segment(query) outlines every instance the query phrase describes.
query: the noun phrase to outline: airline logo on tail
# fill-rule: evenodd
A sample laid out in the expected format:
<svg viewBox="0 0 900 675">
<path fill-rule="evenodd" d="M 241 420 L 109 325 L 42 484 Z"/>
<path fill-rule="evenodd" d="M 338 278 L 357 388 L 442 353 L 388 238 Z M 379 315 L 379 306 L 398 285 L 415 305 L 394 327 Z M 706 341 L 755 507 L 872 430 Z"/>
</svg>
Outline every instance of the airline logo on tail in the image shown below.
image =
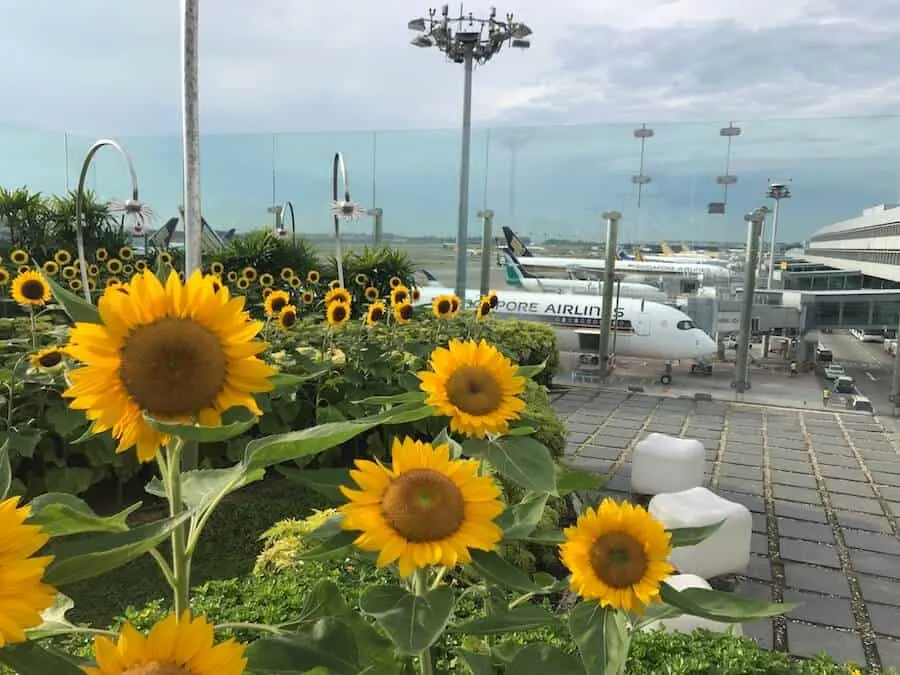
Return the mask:
<svg viewBox="0 0 900 675">
<path fill-rule="evenodd" d="M 532 255 L 527 247 L 509 227 L 503 225 L 502 229 L 509 248 L 516 256 L 524 257 Z"/>
</svg>

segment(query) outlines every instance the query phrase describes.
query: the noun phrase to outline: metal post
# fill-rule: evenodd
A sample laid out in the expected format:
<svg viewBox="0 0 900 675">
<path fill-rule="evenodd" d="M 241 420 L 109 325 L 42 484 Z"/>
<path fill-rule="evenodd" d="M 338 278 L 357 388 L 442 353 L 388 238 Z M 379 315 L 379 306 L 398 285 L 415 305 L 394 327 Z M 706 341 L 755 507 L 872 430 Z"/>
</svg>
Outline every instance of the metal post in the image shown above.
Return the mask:
<svg viewBox="0 0 900 675">
<path fill-rule="evenodd" d="M 621 284 L 622 278 L 617 276 L 616 279 L 616 302 L 615 300 L 616 315 L 615 320 L 618 322 L 618 309 L 620 305 L 621 289 Z M 613 332 L 612 341 L 612 354 L 616 354 L 618 330 Z M 618 328 L 618 323 L 615 324 Z"/>
<path fill-rule="evenodd" d="M 381 245 L 383 236 L 383 210 L 380 208 L 374 208 L 371 212 L 374 218 L 374 224 L 373 235 L 374 245 L 377 246 Z"/>
<path fill-rule="evenodd" d="M 758 209 L 744 216 L 748 224 L 748 235 L 743 292 L 737 355 L 732 386 L 738 393 L 742 393 L 750 388 L 747 375 L 753 307 L 757 275 L 761 234 L 765 217 L 765 211 Z"/>
<path fill-rule="evenodd" d="M 895 417 L 900 416 L 900 355 L 898 355 L 895 360 L 890 393 L 890 401 L 892 402 L 893 414 Z M 898 326 L 898 337 L 900 337 L 900 326 Z"/>
<path fill-rule="evenodd" d="M 614 210 L 601 214 L 607 222 L 602 308 L 601 315 L 599 354 L 603 366 L 601 380 L 605 378 L 607 373 L 606 362 L 609 355 L 610 333 L 612 317 L 614 287 L 615 283 L 615 264 L 618 235 L 618 223 L 622 214 Z"/>
<path fill-rule="evenodd" d="M 195 269 L 201 269 L 201 251 L 202 231 L 200 185 L 200 146 L 198 80 L 198 28 L 199 0 L 182 0 L 182 119 L 184 215 L 185 249 L 185 263 L 184 274 L 187 279 Z"/>
<path fill-rule="evenodd" d="M 775 252 L 779 214 L 780 198 L 774 199 L 775 203 L 772 222 L 772 227 L 769 257 L 769 263 L 767 281 L 767 289 L 772 289 L 773 280 L 775 257 Z"/>
<path fill-rule="evenodd" d="M 486 296 L 490 289 L 490 260 L 492 237 L 492 225 L 494 214 L 493 210 L 486 209 L 478 212 L 478 217 L 482 218 L 483 226 L 481 257 L 481 265 L 480 290 L 481 296 Z"/>
<path fill-rule="evenodd" d="M 460 173 L 458 216 L 456 272 L 455 292 L 458 297 L 464 298 L 466 289 L 467 246 L 468 238 L 468 214 L 471 124 L 472 79 L 473 63 L 473 50 L 472 45 L 466 45 L 464 56 L 464 85 L 461 160 Z"/>
</svg>

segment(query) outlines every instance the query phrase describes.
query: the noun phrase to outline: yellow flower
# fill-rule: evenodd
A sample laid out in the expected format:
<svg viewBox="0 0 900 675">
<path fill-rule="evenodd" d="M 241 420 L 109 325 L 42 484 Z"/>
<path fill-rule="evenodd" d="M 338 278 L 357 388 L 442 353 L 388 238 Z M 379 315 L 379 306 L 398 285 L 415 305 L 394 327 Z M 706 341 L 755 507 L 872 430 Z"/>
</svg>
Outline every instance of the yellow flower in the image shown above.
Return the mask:
<svg viewBox="0 0 900 675">
<path fill-rule="evenodd" d="M 362 273 L 358 273 L 355 277 L 355 281 L 357 285 L 364 286 L 368 283 L 368 277 Z"/>
<path fill-rule="evenodd" d="M 297 315 L 297 311 L 295 305 L 285 305 L 280 311 L 278 315 L 278 321 L 279 327 L 283 330 L 288 330 L 296 323 Z"/>
<path fill-rule="evenodd" d="M 210 264 L 210 273 L 217 275 L 221 275 L 224 271 L 224 265 L 220 262 L 217 261 Z"/>
<path fill-rule="evenodd" d="M 122 272 L 123 264 L 121 261 L 115 258 L 107 260 L 106 266 L 108 271 L 112 274 L 118 274 Z"/>
<path fill-rule="evenodd" d="M 70 265 L 63 267 L 62 272 L 62 276 L 67 280 L 71 280 L 76 278 L 78 274 L 78 271 L 76 267 Z"/>
<path fill-rule="evenodd" d="M 408 288 L 402 285 L 394 286 L 390 294 L 391 304 L 401 304 L 409 301 L 409 292 Z"/>
<path fill-rule="evenodd" d="M 150 426 L 143 417 L 144 410 L 156 419 L 184 421 L 196 419 L 203 425 L 214 426 L 221 423 L 221 413 L 233 407 L 245 407 L 257 415 L 262 415 L 252 394 L 272 390 L 269 378 L 275 371 L 256 357 L 267 345 L 254 339 L 262 327 L 262 322 L 248 321 L 242 297 L 232 298 L 226 288 L 215 292 L 210 281 L 197 270 L 183 286 L 173 270 L 164 285 L 148 270 L 132 278 L 127 293 L 107 292 L 97 302 L 103 324 L 77 323 L 71 331 L 67 354 L 86 365 L 69 373 L 70 387 L 63 395 L 72 399 L 71 408 L 84 411 L 98 433 L 109 429 L 118 442 L 117 453 L 136 446 L 139 461 L 152 461 L 158 449 L 170 439 Z"/>
<path fill-rule="evenodd" d="M 470 549 L 495 550 L 503 533 L 493 521 L 503 510 L 498 485 L 488 476 L 479 476 L 479 462 L 472 460 L 451 460 L 448 445 L 435 446 L 406 438 L 402 442 L 394 438 L 392 449 L 392 469 L 370 460 L 357 460 L 350 474 L 360 490 L 340 487 L 348 503 L 340 507 L 343 529 L 361 532 L 353 544 L 365 551 L 378 552 L 377 567 L 384 567 L 396 561 L 403 578 L 417 569 L 432 565 L 454 566 L 471 562 Z"/>
<path fill-rule="evenodd" d="M 259 276 L 257 271 L 253 266 L 248 266 L 241 270 L 241 276 L 251 282 L 255 281 Z"/>
<path fill-rule="evenodd" d="M 288 283 L 292 289 L 299 289 L 302 285 L 302 281 L 300 277 L 294 276 L 289 279 Z"/>
<path fill-rule="evenodd" d="M 72 255 L 66 250 L 62 249 L 57 251 L 54 255 L 54 260 L 60 265 L 64 266 L 69 264 L 72 260 Z"/>
<path fill-rule="evenodd" d="M 329 325 L 333 327 L 340 327 L 347 323 L 350 318 L 351 308 L 349 303 L 336 301 L 326 305 L 326 319 Z"/>
<path fill-rule="evenodd" d="M 280 277 L 282 281 L 289 282 L 296 276 L 293 269 L 289 267 L 283 267 L 280 272 Z"/>
<path fill-rule="evenodd" d="M 119 277 L 111 276 L 106 279 L 105 283 L 105 287 L 108 288 L 121 285 L 122 283 Z"/>
<path fill-rule="evenodd" d="M 250 280 L 243 276 L 237 279 L 236 284 L 237 289 L 242 290 L 247 290 L 250 285 Z"/>
<path fill-rule="evenodd" d="M 315 298 L 315 294 L 311 291 L 303 291 L 302 296 L 301 294 L 301 299 L 304 304 L 311 304 Z"/>
<path fill-rule="evenodd" d="M 165 251 L 161 251 L 157 257 L 157 264 L 170 265 L 172 264 L 173 260 L 172 256 L 169 252 Z"/>
<path fill-rule="evenodd" d="M 11 275 L 7 269 L 0 267 L 0 287 L 5 287 L 9 283 Z"/>
<path fill-rule="evenodd" d="M 481 319 L 486 318 L 490 313 L 492 308 L 490 302 L 489 296 L 485 296 L 481 298 L 476 309 L 476 318 Z"/>
<path fill-rule="evenodd" d="M 124 261 L 128 261 L 132 260 L 134 256 L 134 252 L 132 248 L 128 246 L 124 246 L 119 249 L 118 254 L 119 258 Z"/>
<path fill-rule="evenodd" d="M 413 303 L 418 302 L 421 298 L 421 292 L 419 288 L 418 287 L 414 287 L 411 291 L 411 298 Z"/>
<path fill-rule="evenodd" d="M 101 247 L 96 250 L 94 256 L 97 261 L 101 262 L 105 261 L 109 258 L 109 254 L 106 249 Z"/>
<path fill-rule="evenodd" d="M 572 590 L 586 600 L 597 601 L 603 606 L 642 614 L 646 606 L 658 599 L 661 582 L 674 572 L 672 565 L 667 561 L 671 547 L 671 534 L 665 531 L 663 524 L 648 513 L 643 507 L 625 503 L 619 504 L 607 497 L 597 509 L 588 508 L 582 514 L 575 525 L 564 530 L 566 542 L 560 546 L 562 563 L 572 572 L 570 584 Z"/>
<path fill-rule="evenodd" d="M 23 250 L 19 249 L 15 249 L 10 254 L 10 261 L 14 264 L 20 266 L 25 265 L 29 262 L 30 258 L 29 254 Z"/>
<path fill-rule="evenodd" d="M 318 283 L 320 276 L 319 272 L 315 270 L 310 270 L 307 275 L 307 281 L 312 284 Z"/>
<path fill-rule="evenodd" d="M 379 301 L 373 303 L 368 309 L 366 322 L 368 326 L 374 326 L 383 319 L 386 309 L 385 304 Z"/>
<path fill-rule="evenodd" d="M 448 294 L 443 294 L 434 298 L 432 305 L 432 311 L 435 317 L 442 319 L 447 318 L 452 316 L 452 296 Z"/>
<path fill-rule="evenodd" d="M 265 310 L 268 316 L 277 317 L 282 308 L 290 303 L 290 295 L 286 291 L 278 290 L 274 290 L 265 298 Z"/>
<path fill-rule="evenodd" d="M 488 434 L 502 434 L 507 431 L 509 422 L 517 418 L 525 408 L 525 403 L 517 396 L 525 390 L 526 379 L 517 374 L 517 366 L 494 347 L 483 340 L 479 343 L 455 339 L 450 341 L 449 348 L 437 347 L 430 356 L 431 371 L 419 371 L 420 388 L 427 393 L 426 403 L 435 407 L 438 414 L 450 417 L 450 426 L 452 430 L 474 437 L 483 437 Z"/>
<path fill-rule="evenodd" d="M 373 286 L 369 286 L 365 288 L 364 293 L 365 297 L 371 302 L 376 301 L 379 297 L 379 289 Z"/>
<path fill-rule="evenodd" d="M 82 284 L 81 280 L 77 278 L 74 278 L 69 281 L 69 285 L 70 289 L 76 292 L 80 291 L 82 288 Z"/>
<path fill-rule="evenodd" d="M 392 289 L 402 285 L 402 280 L 395 276 L 389 280 L 389 284 Z"/>
<path fill-rule="evenodd" d="M 491 309 L 496 309 L 499 303 L 499 300 L 497 292 L 498 291 L 491 289 L 488 294 L 488 299 L 490 303 Z"/>
<path fill-rule="evenodd" d="M 59 271 L 59 265 L 53 260 L 49 260 L 44 262 L 42 266 L 42 270 L 46 275 L 51 277 L 55 276 Z"/>
<path fill-rule="evenodd" d="M 40 350 L 30 357 L 30 362 L 33 367 L 40 370 L 51 370 L 56 368 L 61 365 L 66 352 L 58 347 L 49 347 Z"/>
<path fill-rule="evenodd" d="M 259 278 L 259 282 L 261 286 L 266 288 L 271 287 L 274 283 L 274 279 L 272 275 L 268 273 L 263 273 Z"/>
<path fill-rule="evenodd" d="M 137 260 L 134 265 L 135 269 L 139 272 L 141 272 L 147 269 L 147 262 L 144 260 Z"/>
<path fill-rule="evenodd" d="M 401 303 L 392 305 L 393 318 L 398 325 L 403 325 L 412 319 L 413 315 L 413 306 L 408 302 Z"/>
<path fill-rule="evenodd" d="M 128 279 L 132 276 L 135 270 L 134 266 L 130 264 L 124 264 L 122 272 Z"/>
<path fill-rule="evenodd" d="M 82 668 L 87 675 L 241 675 L 246 668 L 245 646 L 232 639 L 214 646 L 214 627 L 202 617 L 192 619 L 190 613 L 185 610 L 179 621 L 174 613 L 153 626 L 146 637 L 128 623 L 123 627 L 115 643 L 107 637 L 96 637 L 94 643 L 94 654 L 96 666 Z"/>
<path fill-rule="evenodd" d="M 451 316 L 455 317 L 457 315 L 461 305 L 461 299 L 455 294 L 451 296 L 451 306 L 452 304 L 451 312 Z"/>
<path fill-rule="evenodd" d="M 30 506 L 18 507 L 19 497 L 14 497 L 0 502 L 0 584 L 0 647 L 25 641 L 25 630 L 39 626 L 42 622 L 41 613 L 53 604 L 56 597 L 56 590 L 42 582 L 42 578 L 53 557 L 32 557 L 49 541 L 49 536 L 43 533 L 39 526 L 24 524 L 30 513 Z"/>
<path fill-rule="evenodd" d="M 226 277 L 227 281 L 231 283 L 235 283 L 238 279 L 238 275 L 236 271 L 232 270 L 232 271 L 227 272 Z"/>
<path fill-rule="evenodd" d="M 326 307 L 334 302 L 338 302 L 346 304 L 350 304 L 352 300 L 349 292 L 345 289 L 340 287 L 336 287 L 327 292 L 324 299 Z"/>
<path fill-rule="evenodd" d="M 38 272 L 29 270 L 21 273 L 16 276 L 12 283 L 11 294 L 14 301 L 21 305 L 25 305 L 33 307 L 40 307 L 46 304 L 51 298 L 51 292 L 50 287 L 42 275 Z"/>
<path fill-rule="evenodd" d="M 98 265 L 94 264 L 89 264 L 87 269 L 88 277 L 97 277 L 100 272 Z"/>
</svg>

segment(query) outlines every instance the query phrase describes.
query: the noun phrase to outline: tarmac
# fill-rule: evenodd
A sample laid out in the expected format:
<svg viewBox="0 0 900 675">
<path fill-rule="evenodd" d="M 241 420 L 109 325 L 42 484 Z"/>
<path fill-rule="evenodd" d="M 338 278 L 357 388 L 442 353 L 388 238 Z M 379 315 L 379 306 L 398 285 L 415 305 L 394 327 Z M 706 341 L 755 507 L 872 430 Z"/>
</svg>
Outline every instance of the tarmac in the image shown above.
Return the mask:
<svg viewBox="0 0 900 675">
<path fill-rule="evenodd" d="M 706 486 L 721 496 L 749 507 L 753 517 L 752 558 L 745 575 L 712 581 L 749 597 L 801 603 L 785 617 L 744 623 L 744 632 L 764 647 L 808 658 L 826 649 L 835 659 L 853 661 L 871 668 L 900 665 L 900 464 L 896 442 L 877 416 L 846 411 L 834 406 L 822 410 L 819 384 L 813 375 L 793 377 L 771 373 L 755 378 L 754 385 L 741 401 L 723 378 L 699 378 L 685 375 L 666 388 L 648 383 L 649 392 L 631 393 L 618 381 L 601 386 L 586 383 L 553 391 L 554 408 L 568 422 L 567 462 L 576 467 L 605 475 L 609 481 L 597 494 L 580 496 L 589 503 L 608 495 L 621 499 L 634 499 L 630 491 L 631 453 L 635 444 L 649 432 L 701 439 L 706 449 Z"/>
</svg>

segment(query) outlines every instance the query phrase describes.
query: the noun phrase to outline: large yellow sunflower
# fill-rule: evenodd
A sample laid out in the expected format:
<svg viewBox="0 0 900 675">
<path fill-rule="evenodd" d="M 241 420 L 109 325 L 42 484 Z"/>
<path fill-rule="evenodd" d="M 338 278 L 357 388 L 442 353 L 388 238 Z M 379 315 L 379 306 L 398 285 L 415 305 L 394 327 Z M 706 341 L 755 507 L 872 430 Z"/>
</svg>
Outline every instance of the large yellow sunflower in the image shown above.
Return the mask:
<svg viewBox="0 0 900 675">
<path fill-rule="evenodd" d="M 265 308 L 266 314 L 272 317 L 277 317 L 283 307 L 287 306 L 290 302 L 290 294 L 282 290 L 274 290 L 265 299 Z"/>
<path fill-rule="evenodd" d="M 409 301 L 410 297 L 409 290 L 405 285 L 399 285 L 394 287 L 390 294 L 391 304 L 401 304 Z"/>
<path fill-rule="evenodd" d="M 173 270 L 164 285 L 148 270 L 132 278 L 127 293 L 107 292 L 97 302 L 103 324 L 77 323 L 71 331 L 67 354 L 86 365 L 69 373 L 70 387 L 64 393 L 74 409 L 84 410 L 97 432 L 111 430 L 121 453 L 136 445 L 140 461 L 150 461 L 169 437 L 152 428 L 142 416 L 145 410 L 156 419 L 182 421 L 197 419 L 201 424 L 214 426 L 221 422 L 221 412 L 240 405 L 261 416 L 252 394 L 272 389 L 269 378 L 275 371 L 256 357 L 267 345 L 254 339 L 264 324 L 247 320 L 242 296 L 232 298 L 226 287 L 214 292 L 211 281 L 197 270 L 183 286 Z"/>
<path fill-rule="evenodd" d="M 403 302 L 401 303 L 392 305 L 392 312 L 394 320 L 399 326 L 405 324 L 411 320 L 413 316 L 413 306 L 408 302 Z"/>
<path fill-rule="evenodd" d="M 438 347 L 432 353 L 430 359 L 431 370 L 419 372 L 420 388 L 428 394 L 426 403 L 435 407 L 439 415 L 450 416 L 450 429 L 474 437 L 483 437 L 488 434 L 502 434 L 507 431 L 509 422 L 517 418 L 525 408 L 525 402 L 517 396 L 525 390 L 526 379 L 517 374 L 517 366 L 494 347 L 483 340 L 479 343 L 455 339 L 450 341 L 449 348 Z"/>
<path fill-rule="evenodd" d="M 51 291 L 50 287 L 44 278 L 39 272 L 29 270 L 20 273 L 14 279 L 12 283 L 11 294 L 13 299 L 21 305 L 25 305 L 33 307 L 40 307 L 46 304 L 51 298 Z"/>
<path fill-rule="evenodd" d="M 643 507 L 625 503 L 619 504 L 607 497 L 597 509 L 588 508 L 582 514 L 575 525 L 564 530 L 566 542 L 561 545 L 561 560 L 572 573 L 570 584 L 572 590 L 585 599 L 598 601 L 600 605 L 642 614 L 647 605 L 657 600 L 661 583 L 675 571 L 667 560 L 671 546 L 671 534 L 665 531 L 663 524 L 651 516 Z"/>
<path fill-rule="evenodd" d="M 382 320 L 385 314 L 386 308 L 384 302 L 377 301 L 369 306 L 367 313 L 366 324 L 369 326 L 374 326 Z"/>
<path fill-rule="evenodd" d="M 245 646 L 232 639 L 214 646 L 214 627 L 202 617 L 192 618 L 188 612 L 184 612 L 179 621 L 174 613 L 153 626 L 146 637 L 128 623 L 123 627 L 115 643 L 107 637 L 96 637 L 94 644 L 95 667 L 82 667 L 86 675 L 241 675 L 246 668 Z"/>
<path fill-rule="evenodd" d="M 65 351 L 57 347 L 50 347 L 39 350 L 30 357 L 30 363 L 35 369 L 48 371 L 56 369 L 61 366 L 65 355 Z"/>
<path fill-rule="evenodd" d="M 350 293 L 345 289 L 339 286 L 328 291 L 325 296 L 324 301 L 326 307 L 335 302 L 339 302 L 347 304 L 351 303 L 352 299 Z"/>
<path fill-rule="evenodd" d="M 25 630 L 38 626 L 42 623 L 41 613 L 53 604 L 56 597 L 56 590 L 42 582 L 42 578 L 53 557 L 32 557 L 49 541 L 49 536 L 43 533 L 39 526 L 24 524 L 30 513 L 30 506 L 18 507 L 19 497 L 14 497 L 0 502 L 0 582 L 0 649 L 9 644 L 24 642 Z"/>
<path fill-rule="evenodd" d="M 479 302 L 476 308 L 475 312 L 478 319 L 483 319 L 487 317 L 490 313 L 492 309 L 489 296 L 483 296 Z"/>
<path fill-rule="evenodd" d="M 448 294 L 443 294 L 435 297 L 432 303 L 432 313 L 438 318 L 442 319 L 452 316 L 452 296 Z"/>
<path fill-rule="evenodd" d="M 297 317 L 297 308 L 293 305 L 285 305 L 280 311 L 277 318 L 279 327 L 285 331 L 290 330 L 292 326 L 296 323 Z"/>
<path fill-rule="evenodd" d="M 342 523 L 343 529 L 361 531 L 354 544 L 364 551 L 378 552 L 377 567 L 384 567 L 396 561 L 401 577 L 407 577 L 416 569 L 432 565 L 454 566 L 471 562 L 470 549 L 495 550 L 503 533 L 493 521 L 503 510 L 499 487 L 490 476 L 479 476 L 479 462 L 472 460 L 451 460 L 447 444 L 439 447 L 406 438 L 402 441 L 393 440 L 391 469 L 370 460 L 357 460 L 350 475 L 360 489 L 356 490 L 342 486 L 341 491 L 348 500 L 340 509 L 344 516 Z"/>
<path fill-rule="evenodd" d="M 349 303 L 341 302 L 332 302 L 326 306 L 326 319 L 328 324 L 333 327 L 341 327 L 349 321 L 351 312 L 351 308 Z"/>
</svg>

